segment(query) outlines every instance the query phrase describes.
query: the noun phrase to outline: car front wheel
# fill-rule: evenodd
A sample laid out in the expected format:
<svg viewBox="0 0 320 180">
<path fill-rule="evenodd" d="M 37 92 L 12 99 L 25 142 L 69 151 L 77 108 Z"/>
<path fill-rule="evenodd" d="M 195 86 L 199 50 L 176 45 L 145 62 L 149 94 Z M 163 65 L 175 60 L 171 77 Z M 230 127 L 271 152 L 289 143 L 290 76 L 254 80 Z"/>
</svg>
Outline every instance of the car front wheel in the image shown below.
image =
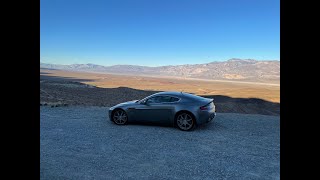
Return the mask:
<svg viewBox="0 0 320 180">
<path fill-rule="evenodd" d="M 113 114 L 112 112 L 112 119 L 115 124 L 119 125 L 123 125 L 127 123 L 128 119 L 127 115 L 125 111 L 121 109 L 116 110 Z"/>
</svg>

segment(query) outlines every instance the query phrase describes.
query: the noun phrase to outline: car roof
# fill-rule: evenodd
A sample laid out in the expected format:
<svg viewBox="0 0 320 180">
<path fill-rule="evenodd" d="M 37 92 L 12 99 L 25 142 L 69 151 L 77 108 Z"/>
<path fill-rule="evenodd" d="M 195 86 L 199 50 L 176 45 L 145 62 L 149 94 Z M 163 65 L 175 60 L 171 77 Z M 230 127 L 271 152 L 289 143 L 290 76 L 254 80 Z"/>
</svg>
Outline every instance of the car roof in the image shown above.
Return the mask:
<svg viewBox="0 0 320 180">
<path fill-rule="evenodd" d="M 154 95 L 166 95 L 171 96 L 169 95 L 174 96 L 182 97 L 197 98 L 202 98 L 202 97 L 189 93 L 182 92 L 172 91 L 164 91 L 166 92 L 161 92 L 153 94 Z"/>
<path fill-rule="evenodd" d="M 195 101 L 208 101 L 208 98 L 203 98 L 205 97 L 198 96 L 194 94 L 182 92 L 170 91 L 164 91 L 166 92 L 161 92 L 153 94 L 152 96 L 161 95 L 176 96 L 176 97 L 189 99 Z"/>
<path fill-rule="evenodd" d="M 168 95 L 181 97 L 182 96 L 182 92 L 171 91 L 167 91 L 165 92 L 161 92 L 153 94 L 154 95 Z"/>
</svg>

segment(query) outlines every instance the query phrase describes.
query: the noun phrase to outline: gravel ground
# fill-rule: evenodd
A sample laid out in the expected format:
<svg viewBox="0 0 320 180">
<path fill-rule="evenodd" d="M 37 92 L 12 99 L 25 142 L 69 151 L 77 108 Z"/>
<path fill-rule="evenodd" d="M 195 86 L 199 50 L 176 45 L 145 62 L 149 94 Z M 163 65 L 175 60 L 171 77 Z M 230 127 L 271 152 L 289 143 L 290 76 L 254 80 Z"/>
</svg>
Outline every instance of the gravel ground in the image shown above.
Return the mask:
<svg viewBox="0 0 320 180">
<path fill-rule="evenodd" d="M 214 122 L 201 126 L 190 132 L 184 132 L 174 128 L 160 125 L 156 126 L 137 124 L 131 124 L 123 126 L 118 126 L 109 121 L 107 114 L 107 108 L 97 107 L 75 107 L 77 106 L 51 108 L 42 106 L 40 110 L 40 179 L 150 179 L 154 180 L 161 179 L 280 179 L 280 125 L 279 116 L 253 115 L 246 114 L 218 113 Z"/>
</svg>

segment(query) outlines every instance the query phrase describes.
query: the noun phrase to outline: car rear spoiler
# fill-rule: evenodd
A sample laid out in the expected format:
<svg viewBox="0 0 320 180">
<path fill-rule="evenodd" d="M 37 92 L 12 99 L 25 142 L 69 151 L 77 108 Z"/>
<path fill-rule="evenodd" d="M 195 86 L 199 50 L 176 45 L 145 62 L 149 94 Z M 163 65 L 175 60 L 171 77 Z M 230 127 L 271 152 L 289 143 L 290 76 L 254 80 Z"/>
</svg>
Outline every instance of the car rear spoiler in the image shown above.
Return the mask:
<svg viewBox="0 0 320 180">
<path fill-rule="evenodd" d="M 214 98 L 205 98 L 209 100 L 209 102 L 208 103 L 203 106 L 205 106 L 209 104 L 214 101 Z"/>
</svg>

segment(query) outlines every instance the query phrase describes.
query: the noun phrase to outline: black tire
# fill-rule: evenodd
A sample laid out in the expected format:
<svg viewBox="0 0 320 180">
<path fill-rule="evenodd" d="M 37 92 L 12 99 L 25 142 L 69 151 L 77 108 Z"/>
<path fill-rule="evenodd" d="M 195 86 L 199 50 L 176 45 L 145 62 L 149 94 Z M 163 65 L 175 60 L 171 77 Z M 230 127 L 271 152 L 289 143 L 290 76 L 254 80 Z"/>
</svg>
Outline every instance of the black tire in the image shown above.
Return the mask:
<svg viewBox="0 0 320 180">
<path fill-rule="evenodd" d="M 112 111 L 112 115 L 111 117 L 113 122 L 118 125 L 123 125 L 127 124 L 128 120 L 128 118 L 127 114 L 124 110 L 120 109 L 116 109 L 113 113 Z"/>
<path fill-rule="evenodd" d="M 178 114 L 177 115 L 175 119 L 175 124 L 180 130 L 185 131 L 190 131 L 194 129 L 196 125 L 196 122 L 194 116 L 190 113 L 186 112 L 182 112 Z"/>
</svg>

